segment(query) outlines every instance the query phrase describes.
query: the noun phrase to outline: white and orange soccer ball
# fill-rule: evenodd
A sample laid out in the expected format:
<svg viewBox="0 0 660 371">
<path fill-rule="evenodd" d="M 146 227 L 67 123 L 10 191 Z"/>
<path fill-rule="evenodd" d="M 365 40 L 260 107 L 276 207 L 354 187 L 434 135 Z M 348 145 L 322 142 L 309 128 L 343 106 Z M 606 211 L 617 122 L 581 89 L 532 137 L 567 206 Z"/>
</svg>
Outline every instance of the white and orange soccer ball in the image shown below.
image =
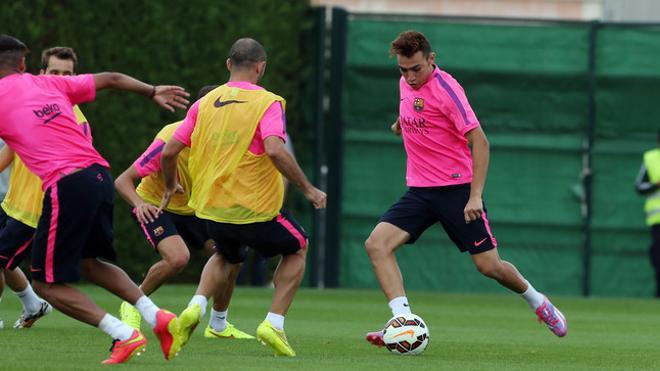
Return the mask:
<svg viewBox="0 0 660 371">
<path fill-rule="evenodd" d="M 383 332 L 383 340 L 387 349 L 392 353 L 402 355 L 417 355 L 422 353 L 428 345 L 429 341 L 429 330 L 422 318 L 414 314 L 404 314 L 396 316 L 388 321 Z"/>
</svg>

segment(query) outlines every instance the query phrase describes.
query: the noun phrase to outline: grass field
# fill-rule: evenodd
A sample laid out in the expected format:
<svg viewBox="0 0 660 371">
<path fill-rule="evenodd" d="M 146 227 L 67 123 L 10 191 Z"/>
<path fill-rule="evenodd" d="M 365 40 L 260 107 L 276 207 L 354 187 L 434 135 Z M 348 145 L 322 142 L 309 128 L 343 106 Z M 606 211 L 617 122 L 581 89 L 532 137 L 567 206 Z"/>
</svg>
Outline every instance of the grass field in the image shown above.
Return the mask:
<svg viewBox="0 0 660 371">
<path fill-rule="evenodd" d="M 167 362 L 162 358 L 157 339 L 142 325 L 150 340 L 146 354 L 135 358 L 128 364 L 114 367 L 135 369 L 260 370 L 280 369 L 299 370 L 401 370 L 424 369 L 456 370 L 660 370 L 660 300 L 555 298 L 555 302 L 569 320 L 569 334 L 561 340 L 535 321 L 533 314 L 522 300 L 512 295 L 466 295 L 423 293 L 409 293 L 412 307 L 429 324 L 431 341 L 425 353 L 416 357 L 396 356 L 370 345 L 363 340 L 364 333 L 383 325 L 390 313 L 379 291 L 320 290 L 308 290 L 300 292 L 286 320 L 287 336 L 299 356 L 293 359 L 273 358 L 269 349 L 254 341 L 204 339 L 200 325 L 187 346 L 175 360 Z M 20 304 L 11 292 L 6 291 L 0 306 L 0 316 L 5 322 L 5 329 L 0 330 L 0 370 L 87 370 L 108 368 L 99 364 L 108 354 L 110 339 L 98 330 L 55 313 L 37 323 L 33 329 L 15 330 L 10 327 L 19 312 Z M 228 317 L 239 328 L 252 333 L 263 319 L 270 300 L 270 290 L 237 288 Z M 194 290 L 193 286 L 171 285 L 162 289 L 153 296 L 159 305 L 177 312 L 182 310 Z M 105 308 L 116 312 L 120 301 L 93 287 L 82 287 Z"/>
</svg>

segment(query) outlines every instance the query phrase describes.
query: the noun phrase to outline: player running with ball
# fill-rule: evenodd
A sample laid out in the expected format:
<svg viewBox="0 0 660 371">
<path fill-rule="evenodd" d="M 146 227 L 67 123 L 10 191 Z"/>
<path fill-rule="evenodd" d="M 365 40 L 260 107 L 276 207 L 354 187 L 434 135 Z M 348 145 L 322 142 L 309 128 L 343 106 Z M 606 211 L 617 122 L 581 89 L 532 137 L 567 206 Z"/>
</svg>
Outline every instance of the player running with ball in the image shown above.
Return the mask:
<svg viewBox="0 0 660 371">
<path fill-rule="evenodd" d="M 500 259 L 495 238 L 490 229 L 482 197 L 489 160 L 489 143 L 461 87 L 449 74 L 435 66 L 435 54 L 424 35 L 415 31 L 402 32 L 391 44 L 391 54 L 396 55 L 399 69 L 401 73 L 399 118 L 392 127 L 395 134 L 402 135 L 407 156 L 407 178 L 408 191 L 382 217 L 367 240 L 365 245 L 376 275 L 387 298 L 393 315 L 412 313 L 404 291 L 403 280 L 394 254 L 404 243 L 413 244 L 428 227 L 440 222 L 450 238 L 462 252 L 469 252 L 478 271 L 513 291 L 520 294 L 554 334 L 561 337 L 566 335 L 568 325 L 563 315 L 546 297 L 535 290 L 513 265 Z M 375 345 L 383 346 L 383 331 L 367 333 L 366 340 Z"/>
</svg>

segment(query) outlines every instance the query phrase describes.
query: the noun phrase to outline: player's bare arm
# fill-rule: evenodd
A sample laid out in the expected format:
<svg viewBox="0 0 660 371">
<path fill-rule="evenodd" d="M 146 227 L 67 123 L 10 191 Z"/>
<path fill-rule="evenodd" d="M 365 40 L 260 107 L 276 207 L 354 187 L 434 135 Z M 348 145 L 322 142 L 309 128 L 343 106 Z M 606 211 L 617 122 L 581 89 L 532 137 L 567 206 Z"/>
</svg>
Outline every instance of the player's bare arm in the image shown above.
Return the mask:
<svg viewBox="0 0 660 371">
<path fill-rule="evenodd" d="M 166 208 L 177 189 L 176 173 L 177 159 L 180 152 L 186 147 L 185 144 L 174 138 L 171 138 L 166 144 L 161 154 L 161 171 L 165 184 L 165 188 L 162 200 L 158 210 L 160 212 Z"/>
<path fill-rule="evenodd" d="M 483 212 L 483 205 L 482 196 L 489 164 L 489 143 L 481 127 L 478 127 L 465 134 L 471 146 L 473 165 L 473 177 L 469 199 L 464 210 L 464 214 L 466 223 L 479 219 Z"/>
<path fill-rule="evenodd" d="M 111 72 L 104 72 L 93 75 L 97 90 L 107 89 L 111 89 L 132 91 L 148 97 L 162 107 L 174 113 L 174 108 L 185 109 L 189 101 L 186 99 L 189 95 L 184 88 L 178 86 L 164 85 L 158 85 L 158 86 L 147 84 L 129 76 L 121 73 Z"/>
<path fill-rule="evenodd" d="M 157 207 L 146 202 L 138 195 L 135 189 L 135 182 L 141 178 L 134 166 L 132 165 L 117 177 L 114 184 L 115 188 L 122 198 L 135 208 L 136 216 L 140 223 L 145 224 L 152 222 L 158 217 L 158 209 Z"/>
<path fill-rule="evenodd" d="M 287 151 L 281 138 L 274 136 L 269 136 L 264 141 L 265 151 L 275 166 L 288 180 L 292 184 L 301 190 L 307 199 L 313 204 L 316 209 L 326 208 L 326 193 L 316 188 L 310 183 L 293 156 Z"/>
<path fill-rule="evenodd" d="M 13 161 L 14 157 L 14 151 L 7 145 L 5 145 L 0 151 L 0 172 L 4 171 Z"/>
</svg>

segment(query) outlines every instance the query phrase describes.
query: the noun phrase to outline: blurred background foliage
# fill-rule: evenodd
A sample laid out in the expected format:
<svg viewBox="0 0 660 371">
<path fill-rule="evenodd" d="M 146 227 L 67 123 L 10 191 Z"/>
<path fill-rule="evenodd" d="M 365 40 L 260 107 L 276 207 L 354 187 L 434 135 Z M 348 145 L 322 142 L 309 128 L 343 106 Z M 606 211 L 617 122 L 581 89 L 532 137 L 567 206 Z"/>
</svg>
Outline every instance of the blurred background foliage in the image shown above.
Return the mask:
<svg viewBox="0 0 660 371">
<path fill-rule="evenodd" d="M 54 46 L 69 46 L 74 48 L 79 58 L 78 73 L 109 71 L 122 72 L 152 84 L 175 84 L 185 87 L 194 98 L 202 86 L 227 82 L 228 74 L 225 64 L 229 49 L 235 40 L 242 37 L 252 37 L 263 44 L 268 54 L 268 67 L 261 85 L 287 99 L 287 129 L 292 137 L 299 160 L 307 170 L 311 164 L 311 150 L 309 125 L 305 125 L 302 86 L 311 73 L 309 49 L 306 45 L 306 36 L 312 27 L 308 0 L 252 0 L 245 2 L 202 0 L 129 1 L 125 0 L 31 0 L 4 2 L 0 14 L 0 32 L 15 36 L 27 44 L 31 51 L 27 58 L 28 71 L 39 73 L 41 50 Z M 99 93 L 96 101 L 81 106 L 92 127 L 95 146 L 111 164 L 113 176 L 117 176 L 142 153 L 162 126 L 183 118 L 186 111 L 166 112 L 139 95 L 105 91 Z M 151 263 L 158 259 L 130 217 L 128 205 L 117 196 L 115 211 L 115 245 L 119 254 L 119 264 L 139 282 Z M 205 260 L 194 253 L 190 265 L 176 280 L 196 281 Z M 292 191 L 288 207 L 303 213 L 307 207 L 298 193 Z"/>
</svg>

